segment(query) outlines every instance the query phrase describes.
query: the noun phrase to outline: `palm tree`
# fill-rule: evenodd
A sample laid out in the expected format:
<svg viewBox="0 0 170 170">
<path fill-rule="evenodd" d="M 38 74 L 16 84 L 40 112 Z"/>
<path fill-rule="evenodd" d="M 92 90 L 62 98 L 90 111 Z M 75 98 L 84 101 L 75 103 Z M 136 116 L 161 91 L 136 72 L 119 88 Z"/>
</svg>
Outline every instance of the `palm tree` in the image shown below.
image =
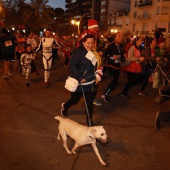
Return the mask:
<svg viewBox="0 0 170 170">
<path fill-rule="evenodd" d="M 43 29 L 49 27 L 49 25 L 53 20 L 53 16 L 55 16 L 55 14 L 54 12 L 49 5 L 46 4 L 50 1 L 46 0 L 30 0 L 30 4 L 27 5 L 27 7 L 23 13 L 23 18 L 24 16 L 23 22 L 24 20 L 25 25 L 29 26 L 32 31 L 38 32 Z"/>
</svg>

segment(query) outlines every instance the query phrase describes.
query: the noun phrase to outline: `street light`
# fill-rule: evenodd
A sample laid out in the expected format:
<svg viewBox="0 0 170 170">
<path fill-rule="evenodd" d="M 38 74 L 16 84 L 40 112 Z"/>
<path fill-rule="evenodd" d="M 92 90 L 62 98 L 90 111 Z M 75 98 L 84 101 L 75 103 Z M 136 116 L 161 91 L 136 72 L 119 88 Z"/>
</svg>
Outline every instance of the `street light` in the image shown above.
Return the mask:
<svg viewBox="0 0 170 170">
<path fill-rule="evenodd" d="M 80 17 L 79 21 L 72 20 L 71 23 L 75 25 L 77 25 L 78 29 L 78 35 L 80 35 L 80 28 L 81 20 L 87 15 L 100 12 L 101 11 L 97 11 L 95 12 L 90 12 L 86 13 Z"/>
<path fill-rule="evenodd" d="M 79 34 L 79 21 L 73 20 L 71 20 L 71 24 L 76 25 L 77 25 L 78 29 L 77 27 L 78 31 L 78 36 Z"/>
<path fill-rule="evenodd" d="M 119 31 L 116 29 L 111 29 L 110 32 L 113 33 L 117 33 Z"/>
</svg>

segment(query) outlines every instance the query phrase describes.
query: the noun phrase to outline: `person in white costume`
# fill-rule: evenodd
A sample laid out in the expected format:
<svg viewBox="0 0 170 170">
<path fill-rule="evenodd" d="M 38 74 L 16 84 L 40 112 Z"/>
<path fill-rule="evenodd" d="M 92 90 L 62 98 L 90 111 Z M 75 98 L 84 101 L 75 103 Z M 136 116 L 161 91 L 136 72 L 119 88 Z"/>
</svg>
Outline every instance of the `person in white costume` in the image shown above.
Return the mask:
<svg viewBox="0 0 170 170">
<path fill-rule="evenodd" d="M 24 75 L 26 80 L 26 86 L 29 86 L 29 76 L 31 72 L 31 66 L 32 66 L 31 64 L 32 62 L 35 58 L 32 51 L 32 47 L 29 43 L 25 48 L 26 50 L 25 52 L 21 54 L 20 61 L 20 62 L 22 69 L 22 75 Z"/>
<path fill-rule="evenodd" d="M 52 64 L 52 48 L 55 43 L 58 47 L 59 46 L 58 42 L 51 36 L 51 31 L 50 29 L 46 29 L 45 32 L 45 36 L 40 39 L 40 43 L 38 47 L 35 51 L 35 56 L 38 51 L 42 50 L 43 54 L 42 52 L 43 57 L 42 57 L 44 68 L 44 78 L 45 86 L 46 88 L 50 86 L 49 82 L 50 72 Z"/>
</svg>

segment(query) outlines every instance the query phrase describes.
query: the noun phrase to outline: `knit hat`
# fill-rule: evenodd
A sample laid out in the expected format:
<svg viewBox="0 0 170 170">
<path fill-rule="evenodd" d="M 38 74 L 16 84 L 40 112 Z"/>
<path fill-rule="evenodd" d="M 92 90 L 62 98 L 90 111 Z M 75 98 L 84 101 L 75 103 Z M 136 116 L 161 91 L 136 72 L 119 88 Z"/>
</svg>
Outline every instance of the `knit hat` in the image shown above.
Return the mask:
<svg viewBox="0 0 170 170">
<path fill-rule="evenodd" d="M 97 21 L 93 19 L 88 19 L 88 29 L 90 29 L 94 28 L 99 27 Z"/>
</svg>

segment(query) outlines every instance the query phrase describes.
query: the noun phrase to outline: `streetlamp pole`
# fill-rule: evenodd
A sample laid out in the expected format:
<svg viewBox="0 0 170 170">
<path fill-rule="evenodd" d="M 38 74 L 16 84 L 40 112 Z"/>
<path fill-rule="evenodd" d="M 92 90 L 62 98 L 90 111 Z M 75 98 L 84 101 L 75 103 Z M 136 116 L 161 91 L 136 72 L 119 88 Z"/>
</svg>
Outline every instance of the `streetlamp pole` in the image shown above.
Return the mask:
<svg viewBox="0 0 170 170">
<path fill-rule="evenodd" d="M 78 35 L 80 35 L 80 24 L 82 19 L 87 15 L 94 13 L 97 13 L 101 11 L 97 11 L 95 12 L 90 12 L 86 13 L 83 15 L 81 17 L 78 22 Z"/>
<path fill-rule="evenodd" d="M 82 19 L 87 15 L 93 13 L 91 12 L 87 12 L 89 13 L 84 13 L 86 14 L 82 15 L 78 22 L 78 35 L 80 35 L 80 24 Z"/>
</svg>

